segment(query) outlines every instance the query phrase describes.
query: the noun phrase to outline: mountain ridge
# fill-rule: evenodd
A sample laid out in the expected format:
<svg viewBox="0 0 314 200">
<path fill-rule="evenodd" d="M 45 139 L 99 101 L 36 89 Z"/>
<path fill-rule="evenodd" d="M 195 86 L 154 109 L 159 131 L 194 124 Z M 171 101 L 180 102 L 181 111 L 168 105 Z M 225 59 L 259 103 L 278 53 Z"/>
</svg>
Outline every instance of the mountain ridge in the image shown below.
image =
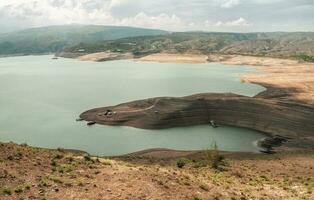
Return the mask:
<svg viewBox="0 0 314 200">
<path fill-rule="evenodd" d="M 54 53 L 61 50 L 66 47 L 77 45 L 83 42 L 88 43 L 94 43 L 107 40 L 113 40 L 130 36 L 159 35 L 169 33 L 163 30 L 151 29 L 137 28 L 122 26 L 111 26 L 89 25 L 62 25 L 60 26 L 53 26 L 34 28 L 27 29 L 14 32 L 0 34 L 0 55 L 25 54 L 33 54 Z"/>
</svg>

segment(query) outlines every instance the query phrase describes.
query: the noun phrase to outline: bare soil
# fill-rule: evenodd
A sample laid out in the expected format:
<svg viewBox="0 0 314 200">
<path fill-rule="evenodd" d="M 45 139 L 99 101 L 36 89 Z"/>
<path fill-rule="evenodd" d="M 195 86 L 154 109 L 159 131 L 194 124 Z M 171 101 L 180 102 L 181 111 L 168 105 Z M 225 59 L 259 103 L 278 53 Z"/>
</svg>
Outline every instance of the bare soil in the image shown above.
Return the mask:
<svg viewBox="0 0 314 200">
<path fill-rule="evenodd" d="M 145 152 L 117 158 L 101 158 L 67 152 L 62 150 L 51 150 L 35 148 L 8 143 L 0 143 L 0 199 L 94 199 L 157 199 L 189 199 L 193 200 L 200 199 L 206 200 L 217 199 L 313 199 L 314 173 L 314 153 L 275 154 L 277 155 L 226 154 L 220 169 L 216 170 L 207 164 L 208 160 L 203 152 L 198 152 L 181 154 L 187 161 L 181 169 L 177 167 L 178 154 L 174 157 L 167 157 L 167 151 L 163 150 L 160 157 Z"/>
<path fill-rule="evenodd" d="M 262 85 L 266 87 L 270 87 L 277 88 L 283 91 L 285 91 L 287 100 L 302 102 L 306 104 L 314 104 L 314 63 L 301 62 L 294 60 L 273 58 L 263 57 L 243 56 L 239 55 L 210 55 L 208 60 L 215 62 L 219 62 L 224 64 L 235 65 L 245 65 L 254 66 L 259 71 L 253 73 L 247 74 L 242 77 L 243 81 L 247 82 L 256 83 Z"/>
<path fill-rule="evenodd" d="M 157 54 L 153 54 L 137 59 L 140 61 L 150 61 L 164 63 L 192 63 L 194 64 L 207 63 L 207 58 L 209 58 L 205 55 L 199 54 L 175 54 L 163 53 L 159 53 Z"/>
</svg>

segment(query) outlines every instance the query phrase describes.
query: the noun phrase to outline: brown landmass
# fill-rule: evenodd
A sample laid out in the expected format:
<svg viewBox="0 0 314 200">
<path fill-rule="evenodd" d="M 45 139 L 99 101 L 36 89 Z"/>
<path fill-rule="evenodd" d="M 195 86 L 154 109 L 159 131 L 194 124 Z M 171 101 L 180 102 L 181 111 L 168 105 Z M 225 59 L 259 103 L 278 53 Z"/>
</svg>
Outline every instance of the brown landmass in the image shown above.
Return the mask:
<svg viewBox="0 0 314 200">
<path fill-rule="evenodd" d="M 79 60 L 84 61 L 97 61 L 97 62 L 113 60 L 130 59 L 134 58 L 133 57 L 133 54 L 129 53 L 123 53 L 125 54 L 120 53 L 106 52 L 97 52 L 99 53 L 88 54 L 81 56 L 78 57 Z"/>
</svg>

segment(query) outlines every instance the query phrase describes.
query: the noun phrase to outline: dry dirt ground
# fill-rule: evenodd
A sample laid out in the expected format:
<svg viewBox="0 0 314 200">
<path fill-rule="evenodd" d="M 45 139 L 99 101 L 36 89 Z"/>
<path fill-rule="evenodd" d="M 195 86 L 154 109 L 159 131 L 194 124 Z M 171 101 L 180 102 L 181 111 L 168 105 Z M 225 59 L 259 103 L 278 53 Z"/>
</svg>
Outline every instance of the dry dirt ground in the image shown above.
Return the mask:
<svg viewBox="0 0 314 200">
<path fill-rule="evenodd" d="M 129 53 L 121 54 L 121 53 L 103 52 L 97 52 L 99 53 L 94 53 L 81 56 L 80 55 L 77 59 L 81 60 L 82 61 L 106 61 L 111 60 L 128 59 L 132 59 L 133 57 L 133 55 Z"/>
<path fill-rule="evenodd" d="M 157 54 L 153 54 L 137 59 L 140 61 L 151 61 L 163 63 L 191 63 L 195 64 L 202 63 L 206 63 L 208 58 L 206 55 L 196 54 L 175 54 L 163 53 L 159 53 Z"/>
<path fill-rule="evenodd" d="M 60 150 L 49 150 L 30 147 L 26 145 L 18 145 L 11 143 L 0 143 L 0 199 L 81 199 L 90 199 L 94 200 L 101 199 L 157 199 L 189 199 L 193 200 L 202 199 L 285 199 L 314 199 L 314 153 L 302 153 L 267 155 L 252 155 L 236 154 L 226 155 L 224 160 L 219 165 L 219 170 L 213 168 L 209 165 L 204 152 L 199 152 L 195 154 L 181 154 L 185 156 L 183 169 L 177 167 L 179 157 L 167 157 L 167 152 L 164 152 L 164 156 L 155 156 L 146 152 L 145 155 L 135 155 L 118 158 L 99 158 L 75 154 Z"/>
<path fill-rule="evenodd" d="M 301 62 L 294 60 L 272 58 L 262 57 L 242 56 L 238 55 L 210 55 L 209 58 L 210 61 L 219 62 L 224 64 L 235 65 L 252 65 L 256 67 L 258 71 L 253 73 L 247 74 L 242 77 L 242 81 L 260 84 L 264 86 L 270 86 L 274 88 L 278 88 L 283 91 L 290 94 L 288 99 L 301 102 L 308 104 L 314 104 L 314 63 L 309 63 Z M 273 98 L 281 98 L 276 96 Z"/>
</svg>

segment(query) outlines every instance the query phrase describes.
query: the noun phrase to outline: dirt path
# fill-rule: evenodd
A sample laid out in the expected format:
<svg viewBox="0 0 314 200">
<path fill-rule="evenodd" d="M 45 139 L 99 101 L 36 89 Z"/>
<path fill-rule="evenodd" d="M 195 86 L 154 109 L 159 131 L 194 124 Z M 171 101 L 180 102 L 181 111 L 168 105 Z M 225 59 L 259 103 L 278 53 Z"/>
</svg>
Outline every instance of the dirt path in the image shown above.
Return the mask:
<svg viewBox="0 0 314 200">
<path fill-rule="evenodd" d="M 141 112 L 153 109 L 159 101 L 159 99 L 156 99 L 153 104 L 153 105 L 150 106 L 145 108 L 137 109 L 133 109 L 129 107 L 125 108 L 127 110 L 123 110 L 124 107 L 122 107 L 117 110 L 115 110 L 119 113 L 128 113 Z"/>
</svg>

